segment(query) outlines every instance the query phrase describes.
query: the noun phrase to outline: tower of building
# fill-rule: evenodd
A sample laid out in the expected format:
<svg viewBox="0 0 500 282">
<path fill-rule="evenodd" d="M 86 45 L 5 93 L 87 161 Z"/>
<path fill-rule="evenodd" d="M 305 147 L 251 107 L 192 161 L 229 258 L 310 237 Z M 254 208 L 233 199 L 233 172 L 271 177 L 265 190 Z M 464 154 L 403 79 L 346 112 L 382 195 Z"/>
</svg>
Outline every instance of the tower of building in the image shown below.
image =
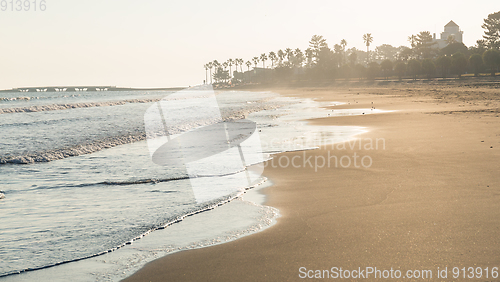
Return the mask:
<svg viewBox="0 0 500 282">
<path fill-rule="evenodd" d="M 461 43 L 463 42 L 463 31 L 461 31 L 459 27 L 456 23 L 451 20 L 451 21 L 444 26 L 444 32 L 441 32 L 440 37 L 440 39 L 436 39 L 436 35 L 434 33 L 434 40 L 437 44 L 435 45 L 440 49 L 446 47 L 448 44 L 448 38 L 452 37 L 454 41 Z"/>
</svg>

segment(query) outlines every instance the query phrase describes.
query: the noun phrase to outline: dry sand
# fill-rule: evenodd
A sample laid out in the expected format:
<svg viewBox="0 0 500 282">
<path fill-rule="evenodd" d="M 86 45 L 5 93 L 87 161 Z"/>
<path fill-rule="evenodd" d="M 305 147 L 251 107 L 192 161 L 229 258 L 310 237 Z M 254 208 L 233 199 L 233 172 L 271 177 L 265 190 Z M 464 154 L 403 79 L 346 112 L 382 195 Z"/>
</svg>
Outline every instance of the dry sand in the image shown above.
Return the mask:
<svg viewBox="0 0 500 282">
<path fill-rule="evenodd" d="M 374 115 L 335 117 L 312 120 L 312 124 L 331 125 L 355 125 L 367 127 L 369 132 L 358 136 L 363 145 L 368 142 L 368 138 L 385 140 L 385 149 L 372 150 L 324 146 L 320 149 L 305 152 L 306 157 L 351 156 L 355 153 L 360 156 L 369 156 L 373 162 L 371 167 L 326 167 L 316 170 L 312 167 L 266 168 L 265 173 L 276 185 L 264 190 L 268 198 L 267 205 L 278 208 L 282 215 L 275 226 L 258 233 L 225 244 L 173 254 L 148 264 L 126 281 L 285 281 L 300 280 L 299 268 L 327 270 L 337 266 L 346 269 L 373 267 L 380 269 L 399 269 L 405 274 L 407 270 L 432 270 L 434 280 L 437 276 L 437 268 L 448 267 L 448 280 L 453 280 L 452 267 L 500 267 L 500 114 L 498 109 L 500 88 L 485 84 L 463 85 L 435 84 L 368 86 L 351 85 L 332 88 L 273 89 L 285 95 L 315 98 L 319 100 L 349 102 L 342 107 L 360 108 L 364 107 L 398 111 Z M 292 152 L 279 155 L 291 158 L 297 156 L 304 160 L 304 152 Z"/>
</svg>

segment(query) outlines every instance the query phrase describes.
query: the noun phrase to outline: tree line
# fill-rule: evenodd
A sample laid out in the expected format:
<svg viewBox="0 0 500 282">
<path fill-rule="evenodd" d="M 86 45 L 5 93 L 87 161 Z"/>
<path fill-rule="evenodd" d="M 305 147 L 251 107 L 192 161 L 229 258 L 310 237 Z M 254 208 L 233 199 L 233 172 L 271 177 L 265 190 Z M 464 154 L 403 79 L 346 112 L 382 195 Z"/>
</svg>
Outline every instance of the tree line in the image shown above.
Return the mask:
<svg viewBox="0 0 500 282">
<path fill-rule="evenodd" d="M 449 77 L 453 76 L 461 78 L 465 73 L 476 76 L 487 73 L 494 77 L 500 68 L 500 12 L 489 14 L 482 25 L 484 32 L 483 39 L 477 40 L 476 45 L 469 47 L 449 36 L 446 41 L 447 45 L 441 49 L 437 48 L 436 43 L 429 31 L 424 31 L 407 37 L 410 47 L 404 46 L 395 47 L 388 44 L 383 44 L 370 51 L 370 47 L 374 39 L 370 33 L 363 34 L 363 40 L 366 46 L 366 51 L 353 48 L 347 48 L 348 43 L 344 39 L 330 48 L 324 37 L 320 35 L 313 35 L 306 50 L 288 48 L 261 54 L 245 61 L 241 58 L 229 59 L 220 63 L 217 59 L 204 65 L 206 76 L 206 83 L 217 84 L 233 84 L 255 82 L 275 82 L 291 80 L 322 80 L 345 79 L 368 79 L 396 77 L 400 79 L 407 78 L 420 78 Z"/>
</svg>

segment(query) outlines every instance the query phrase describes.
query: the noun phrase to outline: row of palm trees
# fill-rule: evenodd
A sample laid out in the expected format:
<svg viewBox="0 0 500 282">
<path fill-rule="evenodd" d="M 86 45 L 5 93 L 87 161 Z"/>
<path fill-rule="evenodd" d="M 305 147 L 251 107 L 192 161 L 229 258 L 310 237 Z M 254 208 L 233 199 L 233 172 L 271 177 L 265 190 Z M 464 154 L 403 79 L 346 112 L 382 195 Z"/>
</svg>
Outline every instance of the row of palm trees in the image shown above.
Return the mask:
<svg viewBox="0 0 500 282">
<path fill-rule="evenodd" d="M 212 79 L 215 73 L 211 73 L 213 68 L 217 72 L 223 72 L 228 70 L 228 74 L 223 77 L 233 77 L 233 65 L 236 71 L 243 72 L 244 64 L 249 72 L 252 65 L 257 69 L 259 63 L 262 63 L 262 68 L 266 68 L 266 61 L 271 61 L 271 69 L 283 67 L 303 67 L 305 62 L 305 68 L 311 68 L 318 64 L 322 56 L 328 51 L 332 51 L 328 47 L 326 41 L 322 36 L 314 35 L 309 43 L 309 47 L 304 52 L 299 48 L 294 49 L 288 48 L 276 52 L 272 51 L 267 54 L 263 52 L 260 56 L 256 56 L 245 62 L 242 58 L 229 59 L 221 63 L 217 60 L 206 63 L 204 66 L 206 73 L 206 82 L 213 83 Z M 347 42 L 343 38 L 339 44 L 334 44 L 333 52 L 343 55 L 343 62 L 347 62 L 346 53 Z M 369 63 L 369 48 L 373 40 L 371 33 L 363 34 L 363 40 L 367 48 L 367 63 Z M 356 55 L 354 58 L 349 58 L 356 60 Z"/>
<path fill-rule="evenodd" d="M 281 66 L 281 64 L 286 57 L 291 64 L 291 58 L 297 58 L 295 59 L 303 63 L 303 55 L 302 51 L 298 48 L 294 50 L 288 48 L 284 50 L 286 51 L 280 50 L 277 53 L 273 51 L 269 52 L 269 54 L 263 53 L 259 56 L 253 57 L 252 59 L 245 62 L 242 58 L 230 59 L 222 63 L 219 63 L 218 60 L 211 61 L 204 65 L 206 72 L 206 80 L 208 83 L 208 72 L 210 75 L 210 83 L 212 83 L 212 71 L 213 67 L 216 70 L 222 67 L 224 71 L 229 68 L 229 76 L 232 77 L 232 66 L 235 65 L 235 72 L 240 66 L 240 72 L 243 72 L 243 66 L 244 64 L 249 72 L 252 63 L 256 69 L 260 61 L 262 64 L 262 68 L 265 68 L 265 62 L 270 59 L 271 63 L 271 68 L 274 68 L 275 63 L 279 61 Z"/>
<path fill-rule="evenodd" d="M 314 35 L 309 42 L 309 47 L 304 52 L 299 48 L 294 49 L 288 48 L 275 52 L 263 53 L 246 61 L 240 58 L 230 59 L 220 64 L 217 60 L 205 64 L 206 76 L 206 82 L 227 82 L 234 77 L 234 81 L 258 81 L 264 78 L 272 80 L 290 79 L 294 77 L 298 79 L 343 77 L 348 78 L 354 75 L 358 77 L 376 77 L 379 69 L 386 78 L 391 75 L 397 73 L 400 78 L 405 74 L 411 74 L 414 78 L 420 73 L 432 77 L 437 68 L 445 78 L 453 64 L 454 73 L 459 75 L 465 71 L 473 71 L 477 76 L 479 71 L 498 69 L 497 59 L 488 59 L 482 57 L 483 53 L 473 48 L 468 50 L 466 46 L 462 44 L 465 51 L 453 51 L 453 56 L 442 53 L 446 48 L 442 50 L 432 48 L 433 42 L 429 32 L 422 32 L 407 38 L 412 47 L 396 48 L 389 45 L 384 45 L 377 47 L 377 52 L 380 52 L 379 47 L 398 49 L 398 55 L 393 58 L 379 58 L 370 63 L 370 46 L 374 39 L 369 32 L 363 35 L 363 40 L 366 45 L 366 61 L 358 60 L 357 55 L 363 52 L 354 48 L 346 50 L 347 43 L 344 39 L 330 49 L 322 36 Z M 257 70 L 260 62 L 265 70 L 267 61 L 270 61 L 272 72 L 261 72 L 243 74 L 244 65 L 249 72 L 252 65 Z M 459 44 L 453 38 L 449 38 L 449 47 Z M 497 58 L 494 53 L 492 58 Z M 215 73 L 211 72 L 215 67 Z"/>
</svg>

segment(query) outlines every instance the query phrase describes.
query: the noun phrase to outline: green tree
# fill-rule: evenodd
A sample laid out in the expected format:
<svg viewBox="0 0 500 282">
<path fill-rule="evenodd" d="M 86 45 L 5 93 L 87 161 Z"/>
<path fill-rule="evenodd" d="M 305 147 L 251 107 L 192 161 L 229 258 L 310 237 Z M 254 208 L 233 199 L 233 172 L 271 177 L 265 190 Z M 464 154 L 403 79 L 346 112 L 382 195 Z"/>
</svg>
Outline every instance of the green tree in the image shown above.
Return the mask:
<svg viewBox="0 0 500 282">
<path fill-rule="evenodd" d="M 209 62 L 208 64 L 207 62 L 207 67 L 209 68 L 210 72 L 210 84 L 212 84 L 212 69 L 214 65 L 213 66 L 213 62 Z M 208 84 L 208 81 L 207 82 Z"/>
<path fill-rule="evenodd" d="M 305 51 L 306 63 L 306 67 L 310 68 L 311 66 L 312 68 L 313 60 L 313 52 L 311 48 L 307 48 Z"/>
<path fill-rule="evenodd" d="M 327 78 L 331 78 L 333 75 L 336 68 L 334 68 L 335 64 L 333 64 L 334 54 L 332 50 L 326 46 L 322 48 L 321 48 L 318 55 L 317 62 L 316 67 L 315 65 L 316 70 L 316 74 L 318 77 Z"/>
<path fill-rule="evenodd" d="M 424 59 L 422 62 L 422 70 L 426 75 L 428 79 L 431 79 L 435 73 L 436 68 L 432 60 L 430 59 Z"/>
<path fill-rule="evenodd" d="M 458 41 L 455 40 L 455 36 L 453 35 L 449 35 L 446 40 L 446 43 L 449 45 L 454 43 Z"/>
<path fill-rule="evenodd" d="M 237 58 L 233 59 L 233 60 L 235 68 L 235 72 L 238 72 L 238 68 L 239 62 L 238 58 Z M 233 71 L 233 75 L 234 77 L 234 73 Z"/>
<path fill-rule="evenodd" d="M 493 13 L 488 15 L 488 16 L 484 21 L 483 25 L 481 27 L 485 30 L 483 35 L 484 41 L 485 39 L 484 44 L 490 49 L 500 49 L 500 10 L 499 12 Z"/>
<path fill-rule="evenodd" d="M 467 66 L 467 61 L 463 53 L 458 52 L 454 54 L 453 54 L 451 60 L 452 58 L 452 66 L 455 72 L 455 74 L 457 74 L 460 79 L 462 77 L 460 76 L 464 73 Z"/>
<path fill-rule="evenodd" d="M 394 68 L 398 76 L 400 81 L 401 81 L 403 76 L 406 71 L 406 64 L 404 62 L 400 61 L 398 62 L 397 62 Z"/>
<path fill-rule="evenodd" d="M 340 44 L 342 48 L 343 57 L 342 59 L 342 63 L 343 65 L 346 61 L 346 51 L 347 41 L 344 39 L 342 39 L 340 43 Z"/>
<path fill-rule="evenodd" d="M 394 60 L 396 59 L 396 55 L 399 49 L 388 44 L 382 44 L 384 45 L 377 46 L 375 50 L 375 53 L 378 60 L 383 61 L 388 59 L 389 60 Z"/>
<path fill-rule="evenodd" d="M 304 55 L 300 49 L 298 48 L 296 48 L 294 52 L 293 63 L 293 65 L 298 67 L 302 67 L 302 64 L 304 60 Z"/>
<path fill-rule="evenodd" d="M 456 53 L 459 52 L 463 53 L 464 55 L 468 54 L 468 48 L 461 42 L 454 42 L 441 49 L 440 52 L 442 55 L 446 55 L 451 56 L 451 55 Z"/>
<path fill-rule="evenodd" d="M 366 45 L 367 49 L 367 62 L 368 64 L 370 60 L 369 51 L 369 47 L 370 45 L 373 41 L 373 36 L 372 38 L 371 33 L 367 33 L 363 35 L 363 40 Z"/>
<path fill-rule="evenodd" d="M 293 51 L 291 48 L 287 48 L 285 49 L 285 53 L 287 60 L 287 66 L 291 66 L 292 63 Z"/>
<path fill-rule="evenodd" d="M 233 59 L 228 59 L 227 63 L 229 67 L 229 74 L 230 78 L 232 76 L 232 72 L 231 68 L 234 62 Z"/>
<path fill-rule="evenodd" d="M 206 71 L 206 80 L 205 78 L 204 83 L 208 83 L 208 64 L 205 64 L 204 67 Z"/>
<path fill-rule="evenodd" d="M 356 74 L 356 78 L 357 76 L 360 80 L 365 76 L 366 72 L 366 68 L 363 65 L 359 64 L 357 64 L 354 67 L 355 72 Z"/>
<path fill-rule="evenodd" d="M 214 66 L 216 70 L 219 66 L 220 68 L 220 63 L 216 60 L 214 60 L 213 63 L 213 68 Z"/>
<path fill-rule="evenodd" d="M 284 50 L 279 49 L 281 50 L 278 50 L 277 54 L 278 58 L 278 66 L 282 66 L 285 55 L 286 54 L 282 51 Z"/>
<path fill-rule="evenodd" d="M 421 69 L 421 65 L 420 61 L 419 61 L 415 59 L 410 59 L 408 63 L 408 70 L 413 77 L 415 81 L 416 79 L 418 74 L 420 73 Z"/>
<path fill-rule="evenodd" d="M 269 56 L 268 56 L 272 63 L 272 68 L 274 68 L 274 63 L 277 59 L 277 56 L 275 52 L 271 51 L 270 53 L 269 51 Z"/>
<path fill-rule="evenodd" d="M 405 46 L 401 46 L 398 48 L 398 52 L 397 57 L 400 61 L 401 60 L 407 61 L 409 58 L 413 56 L 414 50 L 409 48 Z"/>
<path fill-rule="evenodd" d="M 351 76 L 352 69 L 348 64 L 344 64 L 340 69 L 340 72 L 345 79 L 348 80 Z"/>
<path fill-rule="evenodd" d="M 229 65 L 230 64 L 226 61 L 227 62 L 224 62 L 221 64 L 223 68 L 223 69 L 225 73 L 227 69 Z M 230 76 L 228 70 L 227 73 L 227 77 L 226 79 L 224 74 L 224 80 L 222 81 L 226 82 L 228 78 L 229 80 Z M 220 77 L 222 77 L 221 75 Z"/>
<path fill-rule="evenodd" d="M 229 74 L 227 70 L 223 70 L 223 68 L 219 66 L 216 70 L 214 74 L 214 79 L 215 79 L 217 83 L 227 81 L 229 78 Z"/>
<path fill-rule="evenodd" d="M 323 38 L 323 36 L 317 35 L 313 35 L 310 41 L 309 42 L 309 47 L 312 51 L 313 52 L 314 64 L 316 64 L 318 60 L 319 54 L 321 49 L 327 47 L 326 39 Z"/>
<path fill-rule="evenodd" d="M 391 60 L 387 59 L 383 61 L 382 62 L 380 66 L 387 80 L 389 76 L 390 76 L 393 69 L 393 64 Z"/>
<path fill-rule="evenodd" d="M 257 68 L 257 65 L 259 61 L 259 57 L 253 57 L 252 60 L 255 65 L 255 68 Z"/>
<path fill-rule="evenodd" d="M 449 69 L 451 65 L 451 58 L 448 56 L 441 56 L 436 59 L 436 63 L 437 67 L 441 70 L 441 74 L 445 79 L 449 71 Z"/>
<path fill-rule="evenodd" d="M 342 54 L 342 46 L 339 44 L 335 44 L 333 49 L 335 57 L 336 66 L 339 67 L 341 64 L 342 58 L 341 60 Z"/>
<path fill-rule="evenodd" d="M 371 62 L 368 64 L 367 73 L 367 77 L 370 79 L 375 79 L 379 74 L 380 69 L 380 65 L 376 62 Z"/>
<path fill-rule="evenodd" d="M 349 62 L 352 68 L 353 67 L 354 67 L 357 60 L 357 54 L 356 52 L 352 52 L 349 56 L 348 59 L 349 57 Z"/>
<path fill-rule="evenodd" d="M 478 76 L 481 69 L 483 65 L 483 61 L 481 56 L 478 54 L 474 54 L 469 57 L 469 62 L 474 72 L 474 76 Z"/>
<path fill-rule="evenodd" d="M 483 61 L 486 66 L 491 72 L 491 76 L 495 76 L 495 73 L 498 69 L 499 62 L 500 60 L 500 56 L 499 52 L 493 49 L 490 49 L 483 53 Z"/>
<path fill-rule="evenodd" d="M 238 58 L 237 60 L 239 65 L 240 65 L 240 72 L 243 73 L 242 68 L 243 63 L 244 65 L 244 60 L 242 58 Z"/>
<path fill-rule="evenodd" d="M 413 35 L 409 36 L 407 40 L 411 43 L 410 44 L 411 48 L 416 48 L 417 40 L 417 36 Z"/>
<path fill-rule="evenodd" d="M 260 62 L 261 60 L 263 64 L 263 68 L 265 68 L 265 61 L 268 59 L 265 53 L 262 53 L 260 56 Z"/>
<path fill-rule="evenodd" d="M 429 58 L 433 55 L 433 51 L 432 47 L 435 43 L 432 36 L 429 31 L 422 31 L 417 35 L 417 39 L 416 48 L 418 54 L 423 58 Z"/>
<path fill-rule="evenodd" d="M 221 65 L 217 60 L 215 60 L 213 61 L 214 73 L 214 80 L 215 78 L 215 73 Z"/>
</svg>

